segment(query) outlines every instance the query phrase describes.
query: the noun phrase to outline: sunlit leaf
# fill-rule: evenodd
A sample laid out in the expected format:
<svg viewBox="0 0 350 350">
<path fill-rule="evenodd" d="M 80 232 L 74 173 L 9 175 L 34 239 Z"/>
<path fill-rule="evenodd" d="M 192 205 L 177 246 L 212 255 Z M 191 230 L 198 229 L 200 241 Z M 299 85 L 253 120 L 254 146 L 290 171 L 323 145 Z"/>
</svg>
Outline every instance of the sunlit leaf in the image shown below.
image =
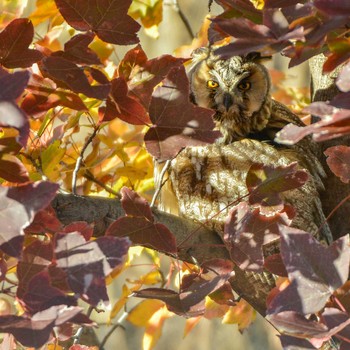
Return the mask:
<svg viewBox="0 0 350 350">
<path fill-rule="evenodd" d="M 248 327 L 255 320 L 256 316 L 256 312 L 245 300 L 241 299 L 235 306 L 231 306 L 230 308 L 225 315 L 223 319 L 222 323 L 227 324 L 237 324 L 240 331 L 242 331 Z"/>
<path fill-rule="evenodd" d="M 94 0 L 88 0 L 83 2 L 79 2 L 72 0 L 55 0 L 57 6 L 62 15 L 69 24 L 74 28 L 81 31 L 88 31 L 90 30 L 96 33 L 99 38 L 110 43 L 122 45 L 128 45 L 137 43 L 139 41 L 136 34 L 140 27 L 138 23 L 126 14 L 132 1 L 130 0 L 110 0 L 103 2 L 97 2 Z"/>
<path fill-rule="evenodd" d="M 16 19 L 9 23 L 5 29 L 0 34 L 0 63 L 8 68 L 27 67 L 40 60 L 43 56 L 38 50 L 28 48 L 32 41 L 33 40 L 34 32 L 33 24 L 26 17 L 21 19 Z"/>
<path fill-rule="evenodd" d="M 158 311 L 159 309 L 163 308 L 164 304 L 162 301 L 155 299 L 150 299 L 142 301 L 133 308 L 129 313 L 127 319 L 130 322 L 134 325 L 138 327 L 146 327 L 154 313 Z"/>
</svg>

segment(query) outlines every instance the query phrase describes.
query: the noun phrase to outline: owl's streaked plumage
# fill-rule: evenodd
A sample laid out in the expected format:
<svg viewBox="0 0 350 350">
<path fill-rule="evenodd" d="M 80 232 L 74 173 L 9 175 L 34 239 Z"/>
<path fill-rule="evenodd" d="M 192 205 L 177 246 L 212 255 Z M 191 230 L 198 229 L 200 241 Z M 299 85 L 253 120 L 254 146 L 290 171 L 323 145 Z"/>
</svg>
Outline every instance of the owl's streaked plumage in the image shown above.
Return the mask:
<svg viewBox="0 0 350 350">
<path fill-rule="evenodd" d="M 333 238 L 324 217 L 318 192 L 323 188 L 322 179 L 324 172 L 318 159 L 319 153 L 318 145 L 309 138 L 305 138 L 295 145 L 290 146 L 280 145 L 274 141 L 277 132 L 290 123 L 302 126 L 303 122 L 284 105 L 272 99 L 270 92 L 271 85 L 268 71 L 259 61 L 259 55 L 253 54 L 222 59 L 216 56 L 207 49 L 200 49 L 193 54 L 193 63 L 188 73 L 190 84 L 192 101 L 197 105 L 215 110 L 214 121 L 223 136 L 213 145 L 186 148 L 171 162 L 166 181 L 162 189 L 159 207 L 164 210 L 202 222 L 213 228 L 222 235 L 224 223 L 230 209 L 248 194 L 245 179 L 251 165 L 258 163 L 276 167 L 297 161 L 300 167 L 306 169 L 310 174 L 310 179 L 303 187 L 284 193 L 284 200 L 297 210 L 292 226 L 309 232 L 317 238 L 329 243 Z M 247 271 L 243 271 L 235 267 L 236 276 L 241 275 L 243 279 L 248 278 L 247 286 L 235 285 L 236 292 L 253 295 L 257 298 L 265 298 L 274 284 L 274 280 L 271 274 L 252 274 L 252 280 Z"/>
</svg>

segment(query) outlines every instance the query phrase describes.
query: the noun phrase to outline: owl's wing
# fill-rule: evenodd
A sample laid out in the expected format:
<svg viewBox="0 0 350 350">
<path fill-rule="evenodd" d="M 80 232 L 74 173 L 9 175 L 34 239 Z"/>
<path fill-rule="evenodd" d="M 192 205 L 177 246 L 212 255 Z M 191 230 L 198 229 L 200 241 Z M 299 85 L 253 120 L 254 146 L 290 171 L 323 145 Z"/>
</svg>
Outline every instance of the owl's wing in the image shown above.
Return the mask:
<svg viewBox="0 0 350 350">
<path fill-rule="evenodd" d="M 322 179 L 325 178 L 326 174 L 320 161 L 322 154 L 320 146 L 312 140 L 311 136 L 307 136 L 294 145 L 288 147 L 298 154 L 299 159 L 310 172 L 312 174 L 317 185 L 318 190 L 324 190 L 324 187 Z M 305 125 L 298 116 L 288 109 L 288 107 L 278 101 L 272 100 L 271 115 L 267 127 L 267 131 L 271 140 L 275 139 L 276 135 L 282 128 L 291 123 L 298 126 L 305 126 Z"/>
<path fill-rule="evenodd" d="M 264 142 L 248 139 L 244 139 L 225 146 L 217 144 L 199 147 L 187 147 L 172 161 L 169 171 L 168 186 L 162 194 L 162 200 L 166 200 L 169 193 L 176 198 L 178 207 L 179 215 L 198 221 L 216 230 L 219 234 L 223 235 L 223 227 L 229 211 L 233 206 L 244 199 L 248 192 L 246 185 L 247 172 L 252 164 L 259 163 L 276 167 L 285 166 L 298 160 L 303 168 L 303 159 L 298 158 L 298 153 L 290 149 L 278 149 Z M 302 187 L 285 192 L 284 197 L 285 202 L 291 204 L 296 210 L 296 215 L 293 221 L 292 226 L 309 232 L 319 240 L 331 241 L 331 234 L 323 214 L 316 184 L 311 174 L 309 180 Z M 254 273 L 241 270 L 236 266 L 235 268 L 236 278 L 233 282 L 234 289 L 241 295 L 249 295 L 254 298 L 265 298 L 274 286 L 274 277 L 270 272 Z M 265 254 L 275 253 L 278 249 L 278 244 L 274 242 L 272 247 L 264 247 Z"/>
</svg>

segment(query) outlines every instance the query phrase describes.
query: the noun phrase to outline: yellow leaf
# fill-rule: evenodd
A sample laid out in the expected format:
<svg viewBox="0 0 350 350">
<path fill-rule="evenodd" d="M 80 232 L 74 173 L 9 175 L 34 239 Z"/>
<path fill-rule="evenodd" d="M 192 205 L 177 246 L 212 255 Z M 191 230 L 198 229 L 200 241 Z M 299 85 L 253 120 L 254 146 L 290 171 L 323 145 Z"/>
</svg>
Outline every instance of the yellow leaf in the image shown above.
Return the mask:
<svg viewBox="0 0 350 350">
<path fill-rule="evenodd" d="M 155 25 L 159 25 L 162 20 L 163 8 L 163 0 L 134 0 L 131 5 L 129 9 L 128 14 L 136 20 L 140 18 L 142 23 L 145 28 L 149 28 Z"/>
<path fill-rule="evenodd" d="M 164 302 L 161 301 L 156 299 L 147 299 L 143 301 L 142 301 L 132 309 L 127 318 L 127 320 L 137 327 L 146 327 L 149 323 L 153 315 L 164 306 Z"/>
<path fill-rule="evenodd" d="M 129 296 L 135 289 L 130 289 L 124 284 L 122 288 L 122 294 L 121 296 L 114 305 L 110 313 L 109 318 L 109 322 L 115 317 L 124 306 L 126 303 Z"/>
<path fill-rule="evenodd" d="M 193 317 L 186 320 L 184 331 L 184 337 L 186 337 L 199 322 L 202 318 L 202 316 L 197 316 L 199 317 Z"/>
<path fill-rule="evenodd" d="M 61 143 L 58 139 L 49 145 L 47 149 L 42 152 L 41 157 L 41 165 L 43 173 L 52 181 L 58 180 L 61 176 L 59 169 L 59 163 L 62 159 L 65 154 L 65 149 L 60 147 Z"/>
<path fill-rule="evenodd" d="M 265 4 L 264 0 L 250 0 L 250 1 L 254 6 L 256 9 L 261 10 L 263 9 Z"/>
<path fill-rule="evenodd" d="M 149 285 L 153 285 L 162 282 L 163 280 L 161 273 L 160 274 L 159 270 L 154 270 L 140 277 L 139 279 L 135 280 L 129 280 L 129 282 L 134 284 Z"/>
<path fill-rule="evenodd" d="M 110 44 L 104 42 L 100 39 L 96 37 L 92 43 L 89 46 L 97 55 L 102 62 L 105 62 L 113 52 L 113 46 Z"/>
<path fill-rule="evenodd" d="M 61 346 L 57 344 L 48 344 L 45 349 L 48 350 L 63 350 L 65 349 Z"/>
<path fill-rule="evenodd" d="M 36 3 L 36 10 L 30 14 L 29 18 L 32 22 L 34 26 L 35 26 L 47 20 L 51 20 L 56 17 L 60 15 L 58 10 L 53 0 L 37 0 Z"/>
<path fill-rule="evenodd" d="M 230 307 L 227 305 L 223 304 L 219 304 L 217 303 L 209 297 L 207 297 L 205 301 L 205 312 L 204 317 L 208 319 L 219 318 L 223 317 L 229 309 Z"/>
<path fill-rule="evenodd" d="M 227 324 L 236 324 L 238 325 L 238 329 L 241 331 L 245 329 L 255 320 L 256 316 L 256 312 L 245 300 L 241 299 L 235 306 L 231 306 L 225 315 L 222 321 L 222 323 Z"/>
<path fill-rule="evenodd" d="M 145 333 L 143 339 L 143 350 L 152 350 L 157 343 L 162 333 L 162 328 L 166 319 L 172 316 L 173 314 L 168 311 L 164 305 L 162 308 L 156 311 L 150 319 L 145 330 Z"/>
<path fill-rule="evenodd" d="M 156 266 L 160 266 L 160 260 L 159 253 L 156 251 L 152 249 L 146 248 L 144 248 L 145 253 L 151 258 L 153 262 Z"/>
</svg>

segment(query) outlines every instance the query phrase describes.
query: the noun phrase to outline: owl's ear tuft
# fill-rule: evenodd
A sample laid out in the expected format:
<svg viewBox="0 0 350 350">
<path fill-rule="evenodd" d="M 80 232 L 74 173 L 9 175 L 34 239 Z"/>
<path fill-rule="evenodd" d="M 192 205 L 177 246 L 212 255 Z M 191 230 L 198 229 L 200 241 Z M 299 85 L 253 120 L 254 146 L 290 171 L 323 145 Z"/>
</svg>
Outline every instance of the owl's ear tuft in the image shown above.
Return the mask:
<svg viewBox="0 0 350 350">
<path fill-rule="evenodd" d="M 200 60 L 205 59 L 209 56 L 210 52 L 210 51 L 209 47 L 201 47 L 194 50 L 191 55 L 193 60 L 197 61 Z"/>
<path fill-rule="evenodd" d="M 246 61 L 250 61 L 259 62 L 271 59 L 273 57 L 271 56 L 262 56 L 260 52 L 250 52 L 244 56 L 244 58 Z"/>
</svg>

